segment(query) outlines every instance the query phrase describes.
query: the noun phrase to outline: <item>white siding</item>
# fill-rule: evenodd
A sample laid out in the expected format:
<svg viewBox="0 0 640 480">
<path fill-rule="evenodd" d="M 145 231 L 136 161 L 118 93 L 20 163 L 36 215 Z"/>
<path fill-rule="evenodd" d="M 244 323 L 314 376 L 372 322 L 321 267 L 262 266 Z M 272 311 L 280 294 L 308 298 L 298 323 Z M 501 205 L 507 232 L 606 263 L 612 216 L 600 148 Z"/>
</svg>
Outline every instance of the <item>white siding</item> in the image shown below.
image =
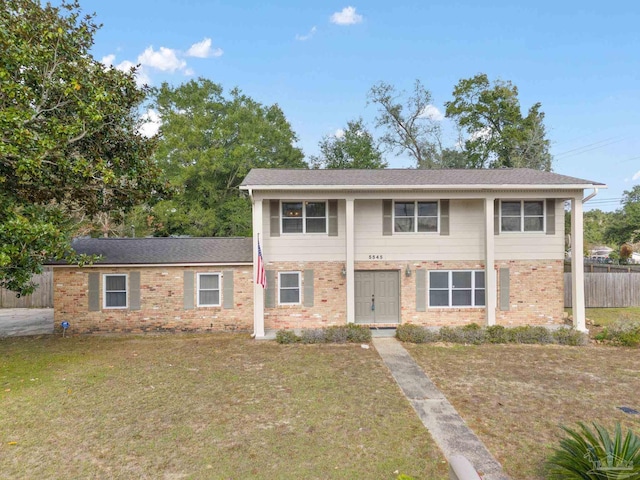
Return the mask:
<svg viewBox="0 0 640 480">
<path fill-rule="evenodd" d="M 289 261 L 346 261 L 345 212 L 345 200 L 338 200 L 338 236 L 331 236 L 324 234 L 282 234 L 278 237 L 271 237 L 270 232 L 270 215 L 269 200 L 265 200 L 263 208 L 263 255 L 266 262 Z"/>
<path fill-rule="evenodd" d="M 445 236 L 435 233 L 426 233 L 382 235 L 382 200 L 356 200 L 355 205 L 355 261 L 368 260 L 370 255 L 382 255 L 384 260 L 477 260 L 483 258 L 484 246 L 483 234 L 484 222 L 483 200 L 450 200 L 450 235 Z"/>
</svg>

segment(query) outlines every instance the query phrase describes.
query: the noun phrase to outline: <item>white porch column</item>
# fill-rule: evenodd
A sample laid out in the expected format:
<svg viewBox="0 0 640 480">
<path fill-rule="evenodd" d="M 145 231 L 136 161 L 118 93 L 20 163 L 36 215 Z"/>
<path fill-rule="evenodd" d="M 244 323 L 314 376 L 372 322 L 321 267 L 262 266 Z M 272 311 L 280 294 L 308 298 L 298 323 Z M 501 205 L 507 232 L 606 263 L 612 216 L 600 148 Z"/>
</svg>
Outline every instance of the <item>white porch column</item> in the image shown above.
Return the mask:
<svg viewBox="0 0 640 480">
<path fill-rule="evenodd" d="M 355 275 L 354 271 L 355 267 L 354 250 L 354 198 L 346 198 L 346 220 L 345 225 L 346 247 L 346 263 L 345 267 L 346 273 L 346 301 L 347 323 L 355 323 Z"/>
<path fill-rule="evenodd" d="M 495 245 L 494 222 L 494 198 L 485 198 L 485 285 L 486 307 L 486 321 L 488 326 L 495 325 L 496 321 L 497 295 L 497 279 L 495 265 Z"/>
<path fill-rule="evenodd" d="M 252 281 L 254 289 L 253 301 L 254 315 L 254 334 L 255 338 L 265 338 L 264 321 L 264 290 L 261 285 L 256 283 L 258 262 L 258 236 L 259 236 L 264 260 L 264 239 L 262 234 L 263 204 L 262 199 L 257 199 L 253 198 L 252 215 L 253 243 L 253 276 Z"/>
<path fill-rule="evenodd" d="M 583 332 L 587 332 L 585 320 L 584 272 L 583 216 L 583 209 L 582 196 L 576 196 L 571 201 L 572 208 L 571 215 L 571 254 L 572 304 L 573 324 L 576 329 Z"/>
</svg>

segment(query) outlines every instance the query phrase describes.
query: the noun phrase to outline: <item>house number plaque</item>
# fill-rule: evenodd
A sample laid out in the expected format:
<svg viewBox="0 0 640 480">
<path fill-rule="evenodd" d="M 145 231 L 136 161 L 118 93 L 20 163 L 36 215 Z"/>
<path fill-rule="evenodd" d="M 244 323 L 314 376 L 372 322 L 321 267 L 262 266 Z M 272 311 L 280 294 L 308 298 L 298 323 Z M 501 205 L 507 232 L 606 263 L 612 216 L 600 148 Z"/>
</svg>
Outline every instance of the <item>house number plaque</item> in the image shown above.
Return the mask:
<svg viewBox="0 0 640 480">
<path fill-rule="evenodd" d="M 372 254 L 368 256 L 369 261 L 370 260 L 383 260 L 383 255 L 377 254 Z"/>
</svg>

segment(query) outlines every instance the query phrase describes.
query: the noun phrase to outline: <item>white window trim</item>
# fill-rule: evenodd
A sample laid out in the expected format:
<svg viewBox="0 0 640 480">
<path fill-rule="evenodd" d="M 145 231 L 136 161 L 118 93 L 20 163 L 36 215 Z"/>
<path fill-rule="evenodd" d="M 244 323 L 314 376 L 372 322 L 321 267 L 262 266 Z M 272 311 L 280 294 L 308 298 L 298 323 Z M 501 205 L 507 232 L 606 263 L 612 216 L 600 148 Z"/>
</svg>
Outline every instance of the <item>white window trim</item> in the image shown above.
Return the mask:
<svg viewBox="0 0 640 480">
<path fill-rule="evenodd" d="M 214 272 L 201 272 L 197 274 L 196 303 L 197 307 L 217 307 L 221 306 L 222 299 L 221 278 L 221 274 Z M 217 291 L 219 292 L 217 304 L 200 304 L 200 282 L 201 276 L 218 276 L 218 287 Z M 214 291 L 217 289 L 204 289 L 207 291 Z"/>
<path fill-rule="evenodd" d="M 485 270 L 468 270 L 429 270 L 427 273 L 429 274 L 428 278 L 427 299 L 428 308 L 439 309 L 457 309 L 466 308 L 481 309 L 486 308 L 487 291 L 486 282 L 486 274 Z M 471 272 L 471 295 L 472 305 L 452 305 L 453 288 L 452 283 L 452 273 L 460 273 Z M 430 274 L 433 272 L 444 272 L 448 273 L 448 285 L 447 289 L 448 295 L 448 305 L 436 305 L 432 306 L 430 302 L 430 293 L 432 289 L 431 287 Z M 485 288 L 475 288 L 475 277 L 477 272 L 481 272 L 485 274 Z M 475 294 L 476 290 L 485 290 L 485 305 L 475 305 Z M 435 290 L 442 291 L 446 290 L 443 288 L 433 289 Z"/>
<path fill-rule="evenodd" d="M 278 273 L 278 305 L 300 305 L 302 302 L 302 287 L 301 283 L 302 277 L 301 272 L 297 271 L 283 271 Z M 281 276 L 284 274 L 296 274 L 298 278 L 298 284 L 297 288 L 299 293 L 298 297 L 299 301 L 297 302 L 282 302 L 280 296 L 281 298 L 281 291 L 282 287 Z M 284 287 L 288 290 L 293 290 L 293 287 Z"/>
<path fill-rule="evenodd" d="M 287 236 L 298 235 L 328 235 L 329 206 L 327 200 L 281 200 L 279 210 L 281 235 Z M 307 220 L 305 203 L 325 203 L 325 232 L 306 232 L 306 218 Z M 284 217 L 283 212 L 283 203 L 302 203 L 302 232 L 284 232 L 284 220 L 288 217 Z M 323 217 L 308 217 L 319 219 Z"/>
<path fill-rule="evenodd" d="M 441 215 L 440 200 L 409 200 L 394 200 L 392 204 L 392 229 L 393 235 L 437 235 L 440 233 L 441 219 Z M 396 221 L 395 206 L 396 203 L 414 203 L 414 232 L 397 232 L 395 229 L 395 219 Z M 436 203 L 437 207 L 437 227 L 435 231 L 424 232 L 418 231 L 418 203 Z M 411 218 L 409 217 L 398 217 L 401 218 Z"/>
<path fill-rule="evenodd" d="M 103 274 L 103 309 L 129 309 L 129 283 L 128 274 L 124 273 Z M 125 276 L 125 306 L 107 306 L 107 287 L 106 282 L 107 277 L 120 277 Z M 122 292 L 113 290 L 112 292 Z"/>
<path fill-rule="evenodd" d="M 533 234 L 537 235 L 546 233 L 547 221 L 547 208 L 545 199 L 535 198 L 531 199 L 508 199 L 500 200 L 499 222 L 500 222 L 500 234 Z M 543 215 L 542 213 L 543 221 L 542 230 L 530 230 L 528 231 L 524 230 L 524 202 L 542 202 L 543 208 Z M 520 231 L 504 231 L 502 223 L 503 219 L 502 208 L 502 202 L 520 202 Z"/>
</svg>

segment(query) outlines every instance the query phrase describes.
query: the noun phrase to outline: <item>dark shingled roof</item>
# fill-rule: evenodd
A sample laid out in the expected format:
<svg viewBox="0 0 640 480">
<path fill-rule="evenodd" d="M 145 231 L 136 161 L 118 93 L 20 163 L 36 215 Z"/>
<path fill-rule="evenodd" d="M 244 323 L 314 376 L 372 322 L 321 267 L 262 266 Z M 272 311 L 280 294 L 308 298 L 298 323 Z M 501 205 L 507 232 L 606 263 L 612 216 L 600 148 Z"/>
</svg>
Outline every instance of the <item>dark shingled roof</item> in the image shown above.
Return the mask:
<svg viewBox="0 0 640 480">
<path fill-rule="evenodd" d="M 554 173 L 524 168 L 507 168 L 503 169 L 441 169 L 437 170 L 417 169 L 384 169 L 374 170 L 352 169 L 321 169 L 317 170 L 295 169 L 252 169 L 240 186 L 251 188 L 261 188 L 273 186 L 299 186 L 303 188 L 311 186 L 356 186 L 360 187 L 371 186 L 377 187 L 412 186 L 477 186 L 481 187 L 507 185 L 528 185 L 543 186 L 582 185 L 603 186 L 605 184 Z"/>
<path fill-rule="evenodd" d="M 252 238 L 179 238 L 175 237 L 163 238 L 77 238 L 71 243 L 74 250 L 80 254 L 101 255 L 103 258 L 94 264 L 208 264 L 212 263 L 225 264 L 252 263 Z M 51 264 L 58 265 L 65 264 L 65 262 L 52 262 Z"/>
</svg>

